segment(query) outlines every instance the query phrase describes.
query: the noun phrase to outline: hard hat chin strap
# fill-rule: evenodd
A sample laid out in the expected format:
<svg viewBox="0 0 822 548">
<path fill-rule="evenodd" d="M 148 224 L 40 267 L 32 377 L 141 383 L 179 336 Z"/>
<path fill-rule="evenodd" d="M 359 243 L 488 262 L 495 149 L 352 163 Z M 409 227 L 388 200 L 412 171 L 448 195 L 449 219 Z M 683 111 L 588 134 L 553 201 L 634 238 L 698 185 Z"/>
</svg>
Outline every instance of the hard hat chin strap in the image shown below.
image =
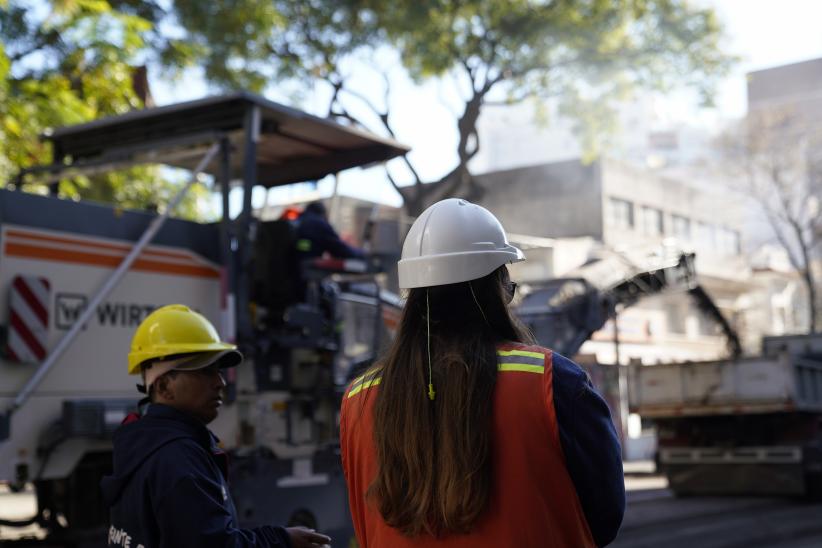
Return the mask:
<svg viewBox="0 0 822 548">
<path fill-rule="evenodd" d="M 151 402 L 151 398 L 149 394 L 149 388 L 146 383 L 145 369 L 141 367 L 141 376 L 143 383 L 137 383 L 136 385 L 138 392 L 144 395 L 138 402 L 137 409 L 138 415 L 144 415 L 144 407 Z"/>
<path fill-rule="evenodd" d="M 432 402 L 435 398 L 436 394 L 433 387 L 432 368 L 431 353 L 430 320 L 429 290 L 426 287 L 426 316 L 427 338 L 427 346 L 428 368 L 429 377 L 428 392 L 428 397 Z"/>
<path fill-rule="evenodd" d="M 146 395 L 148 395 L 148 390 L 149 386 L 147 382 L 146 383 L 145 365 L 140 365 L 140 372 L 142 383 L 137 383 L 136 386 L 139 393 Z"/>
</svg>

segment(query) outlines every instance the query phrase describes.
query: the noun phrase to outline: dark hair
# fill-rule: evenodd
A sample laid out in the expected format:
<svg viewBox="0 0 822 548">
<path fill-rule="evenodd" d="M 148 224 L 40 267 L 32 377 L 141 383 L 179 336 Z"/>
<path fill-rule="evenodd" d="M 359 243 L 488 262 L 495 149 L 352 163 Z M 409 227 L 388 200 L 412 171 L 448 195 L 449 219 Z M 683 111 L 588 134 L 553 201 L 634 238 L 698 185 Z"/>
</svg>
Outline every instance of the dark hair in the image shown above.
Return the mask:
<svg viewBox="0 0 822 548">
<path fill-rule="evenodd" d="M 497 371 L 496 345 L 503 342 L 532 342 L 532 337 L 507 308 L 512 289 L 505 266 L 482 278 L 468 282 L 410 290 L 395 340 L 382 364 L 381 380 L 374 407 L 374 434 L 378 471 L 367 492 L 386 523 L 407 536 L 415 536 L 424 532 L 435 535 L 469 532 L 487 506 L 492 486 L 491 444 L 493 408 L 492 401 Z M 430 309 L 431 354 L 433 383 L 436 394 L 432 402 L 428 395 L 428 376 L 426 300 Z"/>
</svg>

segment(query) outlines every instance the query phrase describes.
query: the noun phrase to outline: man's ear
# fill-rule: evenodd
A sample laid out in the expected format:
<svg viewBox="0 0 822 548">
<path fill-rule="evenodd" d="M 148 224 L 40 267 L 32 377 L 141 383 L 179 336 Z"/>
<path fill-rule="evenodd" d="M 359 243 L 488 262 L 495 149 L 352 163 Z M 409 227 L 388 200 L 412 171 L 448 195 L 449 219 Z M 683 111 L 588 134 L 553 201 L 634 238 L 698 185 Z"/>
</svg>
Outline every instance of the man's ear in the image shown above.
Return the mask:
<svg viewBox="0 0 822 548">
<path fill-rule="evenodd" d="M 154 393 L 160 398 L 166 401 L 174 401 L 174 391 L 170 388 L 170 383 L 172 379 L 170 374 L 164 374 L 157 378 L 153 384 Z"/>
</svg>

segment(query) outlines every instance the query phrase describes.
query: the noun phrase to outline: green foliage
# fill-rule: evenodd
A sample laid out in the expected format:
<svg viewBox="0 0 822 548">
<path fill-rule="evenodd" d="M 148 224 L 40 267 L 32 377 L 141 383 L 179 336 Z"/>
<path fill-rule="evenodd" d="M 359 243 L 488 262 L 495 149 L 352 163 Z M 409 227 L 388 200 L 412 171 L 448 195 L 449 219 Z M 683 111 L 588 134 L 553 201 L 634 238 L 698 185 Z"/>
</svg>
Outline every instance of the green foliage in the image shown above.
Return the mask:
<svg viewBox="0 0 822 548">
<path fill-rule="evenodd" d="M 417 0 L 243 0 L 204 3 L 193 0 L 175 0 L 174 7 L 177 20 L 205 55 L 206 78 L 221 87 L 247 86 L 259 90 L 267 83 L 296 78 L 309 85 L 324 81 L 333 91 L 331 111 L 350 119 L 342 98 L 347 92 L 363 102 L 363 95 L 350 93 L 347 70 L 353 57 L 366 58 L 380 46 L 394 47 L 414 82 L 455 74 L 462 83 L 466 109 L 457 121 L 460 138 L 456 152 L 460 165 L 443 179 L 465 170 L 468 161 L 478 151 L 476 125 L 481 108 L 490 101 L 512 104 L 528 99 L 559 98 L 560 112 L 574 118 L 589 158 L 597 155 L 614 127 L 614 105 L 638 87 L 667 91 L 678 85 L 693 86 L 707 104 L 719 78 L 726 74 L 734 59 L 721 52 L 722 30 L 713 11 L 694 6 L 686 0 Z M 392 134 L 388 112 L 370 105 L 388 133 Z"/>
<path fill-rule="evenodd" d="M 347 56 L 366 46 L 375 47 L 379 42 L 380 31 L 360 8 L 358 0 L 313 0 L 307 1 L 285 0 L 244 0 L 205 2 L 193 0 L 177 0 L 172 4 L 175 19 L 187 34 L 188 42 L 199 57 L 207 79 L 212 84 L 224 89 L 242 88 L 260 92 L 267 84 L 295 77 L 305 82 L 320 80 L 335 82 L 340 78 L 340 65 Z"/>
<path fill-rule="evenodd" d="M 632 88 L 641 87 L 666 91 L 677 85 L 694 86 L 705 99 L 711 96 L 719 77 L 724 76 L 733 60 L 720 50 L 721 29 L 713 11 L 693 7 L 685 0 L 556 0 L 549 2 L 521 0 L 412 0 L 392 2 L 389 10 L 379 0 L 364 2 L 375 16 L 377 25 L 385 29 L 388 40 L 399 48 L 405 65 L 416 80 L 442 76 L 456 69 L 467 72 L 475 93 L 492 95 L 491 87 L 501 91 L 509 104 L 529 98 L 559 97 L 562 112 L 574 116 L 588 151 L 596 153 L 600 136 L 607 136 L 612 123 L 603 121 L 603 116 L 609 116 L 615 103 L 625 98 Z"/>
<path fill-rule="evenodd" d="M 153 30 L 153 23 L 136 13 L 115 10 L 106 0 L 54 0 L 43 4 L 42 15 L 25 7 L 26 2 L 11 0 L 0 13 L 0 178 L 6 185 L 21 168 L 53 162 L 52 152 L 38 137 L 51 128 L 81 123 L 107 116 L 120 114 L 142 106 L 132 87 L 133 67 L 146 47 L 145 37 Z M 157 168 L 139 167 L 92 177 L 76 177 L 59 181 L 59 194 L 67 198 L 97 200 L 137 208 L 162 204 L 179 184 L 168 180 Z M 204 191 L 198 188 L 180 208 L 182 216 L 193 217 L 197 216 L 197 203 Z M 47 188 L 43 182 L 28 176 L 22 189 L 45 194 Z M 131 0 L 132 7 L 141 9 L 144 3 Z"/>
<path fill-rule="evenodd" d="M 11 0 L 0 14 L 0 63 L 3 142 L 0 151 L 0 176 L 50 156 L 34 137 L 47 128 L 121 112 L 140 106 L 128 83 L 131 65 L 149 63 L 164 70 L 164 76 L 178 76 L 185 67 L 201 67 L 208 82 L 217 88 L 261 90 L 274 83 L 298 82 L 308 89 L 321 82 L 331 90 L 329 113 L 364 125 L 345 104 L 352 99 L 369 105 L 383 132 L 393 136 L 389 111 L 375 106 L 373 94 L 358 93 L 350 87 L 352 59 L 370 64 L 370 58 L 381 46 L 395 49 L 413 81 L 456 75 L 466 107 L 455 122 L 460 136 L 456 149 L 457 167 L 441 179 L 467 181 L 467 164 L 480 148 L 477 122 L 484 105 L 558 98 L 561 113 L 574 119 L 589 159 L 597 155 L 614 127 L 614 106 L 638 87 L 665 90 L 684 84 L 694 87 L 708 102 L 718 78 L 724 75 L 734 60 L 721 52 L 722 30 L 712 10 L 695 7 L 686 0 L 326 0 L 128 0 L 42 0 L 47 13 L 38 19 L 23 7 L 24 0 Z M 145 171 L 134 177 L 104 179 L 109 191 L 92 190 L 98 186 L 79 180 L 61 183 L 61 192 L 86 196 L 93 192 L 119 200 L 143 200 L 144 193 L 124 194 L 124 181 L 141 179 L 150 188 L 163 186 L 155 172 Z"/>
<path fill-rule="evenodd" d="M 179 46 L 188 48 L 187 53 L 193 59 L 201 59 L 208 80 L 228 88 L 241 88 L 259 92 L 275 74 L 269 68 L 272 61 L 276 62 L 274 52 L 269 41 L 272 35 L 280 35 L 286 23 L 276 9 L 273 2 L 263 0 L 257 1 L 244 1 L 234 2 L 174 2 L 177 17 L 190 32 L 187 45 L 180 42 Z"/>
</svg>

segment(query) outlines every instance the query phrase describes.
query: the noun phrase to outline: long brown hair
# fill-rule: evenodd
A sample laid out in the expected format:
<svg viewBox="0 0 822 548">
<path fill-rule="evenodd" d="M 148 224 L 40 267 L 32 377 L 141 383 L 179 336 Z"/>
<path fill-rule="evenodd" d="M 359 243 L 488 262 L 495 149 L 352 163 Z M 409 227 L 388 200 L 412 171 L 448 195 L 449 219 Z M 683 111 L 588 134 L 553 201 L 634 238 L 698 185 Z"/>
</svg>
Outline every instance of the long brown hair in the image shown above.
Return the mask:
<svg viewBox="0 0 822 548">
<path fill-rule="evenodd" d="M 411 537 L 424 533 L 435 535 L 469 532 L 486 507 L 491 492 L 493 472 L 491 458 L 493 399 L 497 370 L 496 344 L 507 341 L 531 342 L 532 338 L 510 312 L 507 305 L 513 291 L 505 266 L 482 278 L 468 282 L 410 290 L 396 337 L 382 364 L 381 380 L 374 407 L 374 437 L 378 467 L 377 474 L 367 493 L 388 525 Z M 428 396 L 429 375 L 426 312 L 430 308 L 431 360 L 435 400 Z"/>
</svg>

